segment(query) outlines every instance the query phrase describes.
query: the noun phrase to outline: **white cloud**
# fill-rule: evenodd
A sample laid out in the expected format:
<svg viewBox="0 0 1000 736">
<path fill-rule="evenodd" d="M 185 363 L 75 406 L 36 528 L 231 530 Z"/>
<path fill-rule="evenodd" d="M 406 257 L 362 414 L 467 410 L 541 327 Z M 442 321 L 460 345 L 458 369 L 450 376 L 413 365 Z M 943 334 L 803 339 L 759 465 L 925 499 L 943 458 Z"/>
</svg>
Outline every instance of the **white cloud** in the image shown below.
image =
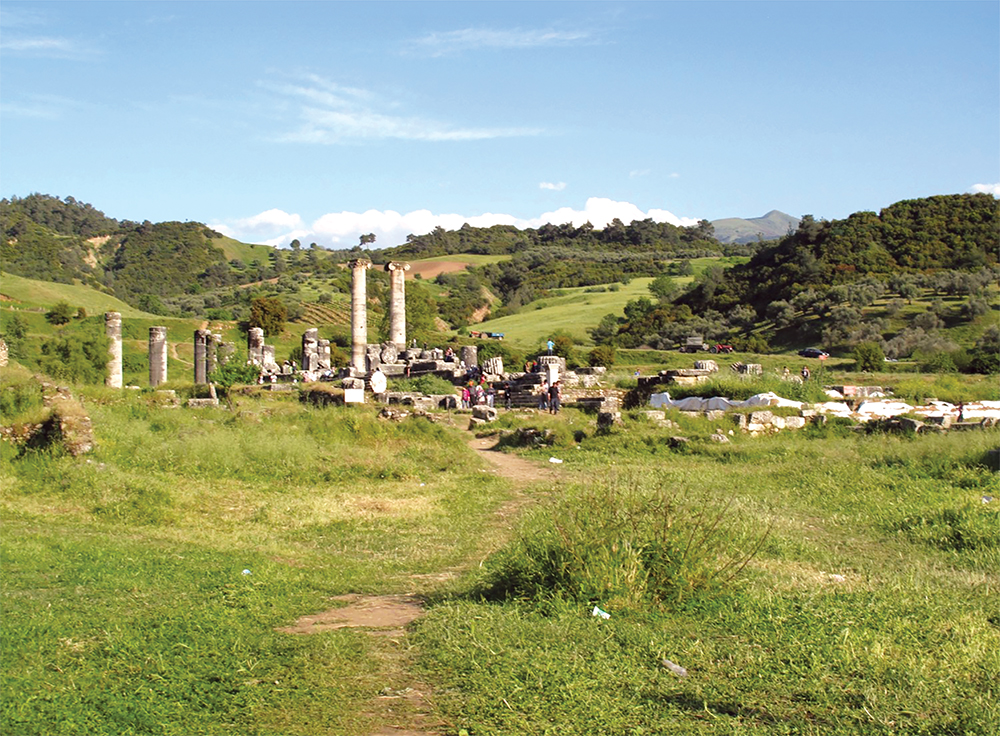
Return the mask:
<svg viewBox="0 0 1000 736">
<path fill-rule="evenodd" d="M 567 46 L 594 42 L 593 34 L 588 31 L 576 30 L 528 29 L 505 29 L 467 28 L 448 32 L 434 32 L 412 41 L 407 49 L 437 57 L 469 50 L 486 49 L 521 49 L 560 46 Z"/>
<path fill-rule="evenodd" d="M 629 172 L 629 178 L 635 178 L 647 176 L 651 173 L 651 169 L 637 169 Z"/>
<path fill-rule="evenodd" d="M 66 59 L 77 60 L 89 57 L 96 53 L 93 47 L 88 44 L 70 39 L 55 37 L 17 37 L 11 38 L 9 36 L 0 41 L 0 51 L 17 55 L 59 59 Z"/>
<path fill-rule="evenodd" d="M 699 219 L 679 217 L 664 209 L 651 209 L 645 212 L 632 203 L 594 197 L 588 199 L 581 210 L 564 207 L 526 220 L 504 213 L 485 213 L 473 216 L 454 214 L 435 214 L 425 209 L 402 214 L 392 210 L 370 210 L 360 213 L 345 211 L 325 214 L 309 225 L 305 225 L 299 216 L 273 209 L 248 218 L 222 223 L 210 223 L 214 229 L 242 241 L 284 246 L 296 238 L 305 243 L 316 242 L 328 247 L 343 248 L 357 246 L 360 234 L 375 233 L 377 247 L 390 247 L 404 243 L 408 234 L 423 235 L 439 226 L 447 230 L 456 230 L 466 223 L 475 227 L 487 227 L 498 224 L 515 226 L 519 228 L 537 228 L 546 223 L 557 224 L 571 223 L 578 227 L 589 221 L 596 229 L 604 229 L 615 217 L 627 224 L 634 220 L 651 219 L 680 226 L 694 226 Z"/>
<path fill-rule="evenodd" d="M 322 144 L 333 144 L 367 140 L 390 139 L 438 142 L 449 141 L 467 141 L 540 135 L 543 131 L 539 128 L 521 127 L 464 127 L 418 116 L 394 114 L 386 111 L 396 106 L 367 90 L 342 86 L 314 74 L 303 76 L 300 84 L 277 84 L 262 82 L 260 86 L 298 105 L 293 107 L 298 117 L 298 126 L 293 130 L 276 136 L 277 141 Z"/>
<path fill-rule="evenodd" d="M 969 190 L 970 193 L 986 193 L 991 194 L 996 197 L 1000 197 L 1000 183 L 996 183 L 992 184 L 977 184 L 972 186 Z"/>
<path fill-rule="evenodd" d="M 543 190 L 560 191 L 564 190 L 567 186 L 565 182 L 551 183 L 553 182 L 541 182 L 538 187 Z"/>
</svg>

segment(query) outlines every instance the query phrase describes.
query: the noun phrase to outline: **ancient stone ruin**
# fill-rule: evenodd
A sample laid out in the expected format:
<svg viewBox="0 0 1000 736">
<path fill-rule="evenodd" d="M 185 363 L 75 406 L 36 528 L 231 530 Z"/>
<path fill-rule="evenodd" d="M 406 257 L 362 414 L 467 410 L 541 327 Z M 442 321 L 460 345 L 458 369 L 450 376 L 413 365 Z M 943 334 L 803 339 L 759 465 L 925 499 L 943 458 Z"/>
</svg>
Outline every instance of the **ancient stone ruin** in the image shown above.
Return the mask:
<svg viewBox="0 0 1000 736">
<path fill-rule="evenodd" d="M 163 326 L 154 326 L 149 328 L 148 356 L 149 368 L 149 386 L 155 387 L 168 381 L 167 354 L 167 328 Z"/>
<path fill-rule="evenodd" d="M 122 388 L 123 384 L 122 353 L 122 321 L 121 314 L 117 312 L 106 312 L 105 317 L 105 333 L 109 340 L 109 359 L 107 365 L 107 374 L 105 385 L 111 388 Z"/>
</svg>

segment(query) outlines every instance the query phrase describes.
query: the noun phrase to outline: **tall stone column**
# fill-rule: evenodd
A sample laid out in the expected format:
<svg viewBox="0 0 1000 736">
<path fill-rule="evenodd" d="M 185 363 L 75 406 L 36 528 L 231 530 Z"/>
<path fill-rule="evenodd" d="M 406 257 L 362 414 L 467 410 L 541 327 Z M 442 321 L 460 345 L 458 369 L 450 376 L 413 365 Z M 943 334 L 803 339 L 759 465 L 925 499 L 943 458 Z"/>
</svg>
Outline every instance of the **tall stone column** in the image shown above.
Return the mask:
<svg viewBox="0 0 1000 736">
<path fill-rule="evenodd" d="M 389 340 L 400 352 L 406 348 L 405 280 L 405 272 L 410 269 L 410 264 L 401 262 L 391 262 L 386 264 L 385 269 L 390 274 L 390 291 L 388 307 L 389 319 Z"/>
<path fill-rule="evenodd" d="M 107 375 L 105 383 L 107 387 L 116 388 L 122 388 L 123 384 L 122 355 L 122 321 L 121 314 L 117 312 L 106 312 L 105 317 L 105 332 L 110 341 L 109 348 L 109 359 L 107 363 Z"/>
<path fill-rule="evenodd" d="M 211 333 L 207 330 L 199 330 L 194 331 L 194 382 L 197 384 L 205 384 L 208 382 L 207 375 L 207 357 L 209 342 L 211 338 Z"/>
<path fill-rule="evenodd" d="M 149 386 L 155 387 L 167 381 L 167 328 L 163 326 L 154 326 L 149 328 L 149 341 L 148 345 L 149 365 Z"/>
<path fill-rule="evenodd" d="M 217 353 L 219 345 L 223 342 L 221 334 L 214 334 L 210 333 L 206 341 L 206 354 L 205 363 L 206 379 L 217 369 Z"/>
<path fill-rule="evenodd" d="M 366 372 L 367 332 L 367 307 L 366 284 L 366 272 L 372 265 L 370 261 L 362 259 L 356 259 L 349 263 L 352 273 L 351 323 L 352 327 L 352 366 L 355 371 L 362 373 Z"/>
</svg>

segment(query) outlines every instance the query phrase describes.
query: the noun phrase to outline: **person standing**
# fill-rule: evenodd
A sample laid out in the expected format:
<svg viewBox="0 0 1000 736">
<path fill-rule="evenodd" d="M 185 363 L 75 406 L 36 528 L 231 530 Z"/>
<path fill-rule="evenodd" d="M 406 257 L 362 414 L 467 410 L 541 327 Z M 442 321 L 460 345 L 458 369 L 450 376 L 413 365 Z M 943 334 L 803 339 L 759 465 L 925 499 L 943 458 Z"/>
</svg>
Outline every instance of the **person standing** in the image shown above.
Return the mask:
<svg viewBox="0 0 1000 736">
<path fill-rule="evenodd" d="M 538 407 L 542 412 L 548 408 L 548 383 L 543 379 L 541 383 L 539 394 L 539 402 Z"/>
<path fill-rule="evenodd" d="M 549 390 L 549 400 L 550 412 L 553 414 L 558 414 L 561 406 L 561 394 L 560 381 L 554 381 Z"/>
</svg>

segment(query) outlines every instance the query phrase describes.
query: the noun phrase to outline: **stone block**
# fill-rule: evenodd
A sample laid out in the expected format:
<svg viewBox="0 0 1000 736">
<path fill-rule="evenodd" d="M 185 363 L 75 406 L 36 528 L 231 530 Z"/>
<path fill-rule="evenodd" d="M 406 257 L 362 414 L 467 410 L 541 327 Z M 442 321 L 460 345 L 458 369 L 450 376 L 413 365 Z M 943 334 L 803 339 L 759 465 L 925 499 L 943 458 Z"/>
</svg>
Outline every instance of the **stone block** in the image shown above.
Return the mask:
<svg viewBox="0 0 1000 736">
<path fill-rule="evenodd" d="M 754 411 L 749 416 L 748 422 L 751 424 L 761 424 L 765 425 L 773 423 L 774 415 L 771 411 Z"/>
<path fill-rule="evenodd" d="M 719 433 L 715 433 L 710 436 L 711 441 L 721 444 L 725 444 L 730 442 L 730 439 L 725 434 Z"/>
<path fill-rule="evenodd" d="M 652 410 L 648 410 L 641 412 L 644 415 L 651 421 L 661 421 L 661 422 L 666 420 L 666 414 L 664 411 Z"/>
<path fill-rule="evenodd" d="M 344 387 L 344 402 L 348 404 L 355 403 L 359 404 L 364 403 L 364 388 L 348 388 Z"/>
<path fill-rule="evenodd" d="M 806 419 L 801 416 L 790 416 L 784 418 L 785 424 L 785 428 L 793 430 L 800 429 L 804 427 L 806 423 Z"/>
<path fill-rule="evenodd" d="M 490 421 L 495 421 L 498 416 L 498 412 L 496 408 L 483 405 L 475 405 L 472 410 L 473 417 L 489 422 Z"/>
<path fill-rule="evenodd" d="M 724 416 L 726 412 L 719 410 L 709 410 L 704 413 L 705 418 L 711 421 L 716 422 L 721 421 Z"/>
<path fill-rule="evenodd" d="M 786 426 L 786 421 L 785 417 L 779 416 L 774 416 L 771 422 L 771 426 L 777 429 L 784 429 Z"/>
<path fill-rule="evenodd" d="M 747 414 L 737 413 L 732 415 L 733 420 L 737 427 L 741 429 L 746 429 L 748 425 L 749 420 Z"/>
</svg>

